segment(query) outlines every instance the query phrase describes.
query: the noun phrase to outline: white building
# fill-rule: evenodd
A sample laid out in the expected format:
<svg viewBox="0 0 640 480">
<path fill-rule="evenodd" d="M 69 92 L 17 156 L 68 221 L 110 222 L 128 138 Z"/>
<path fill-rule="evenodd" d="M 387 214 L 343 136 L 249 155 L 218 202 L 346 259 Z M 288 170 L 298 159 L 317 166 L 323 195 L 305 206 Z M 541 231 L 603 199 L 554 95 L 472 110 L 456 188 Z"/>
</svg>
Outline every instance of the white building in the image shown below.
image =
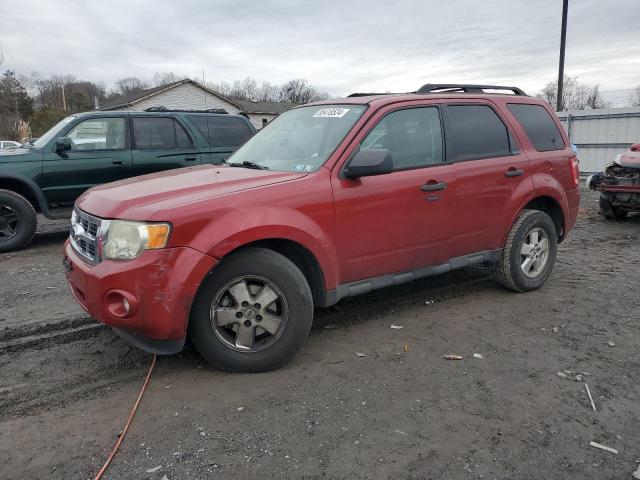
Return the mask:
<svg viewBox="0 0 640 480">
<path fill-rule="evenodd" d="M 612 161 L 615 156 L 628 150 L 633 143 L 640 143 L 640 107 L 628 107 L 626 108 L 613 108 L 605 109 L 557 112 L 558 117 L 565 128 L 572 143 L 577 146 L 581 172 L 595 172 L 602 171 L 605 166 Z"/>
<path fill-rule="evenodd" d="M 189 79 L 183 80 L 108 100 L 99 105 L 99 110 L 119 110 L 142 111 L 149 108 L 158 107 L 163 107 L 169 110 L 199 110 L 222 109 L 231 114 L 243 114 L 248 117 L 256 129 L 260 129 L 281 113 L 295 106 L 287 102 L 264 102 L 238 101 L 229 99 L 199 83 Z"/>
</svg>

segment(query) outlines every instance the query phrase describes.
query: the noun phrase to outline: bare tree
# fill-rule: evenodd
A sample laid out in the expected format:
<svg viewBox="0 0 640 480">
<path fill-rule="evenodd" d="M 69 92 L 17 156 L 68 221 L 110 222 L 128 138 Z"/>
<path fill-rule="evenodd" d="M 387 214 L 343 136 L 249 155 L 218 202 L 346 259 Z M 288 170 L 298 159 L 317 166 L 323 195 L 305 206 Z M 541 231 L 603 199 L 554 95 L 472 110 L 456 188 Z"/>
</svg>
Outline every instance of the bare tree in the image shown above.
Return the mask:
<svg viewBox="0 0 640 480">
<path fill-rule="evenodd" d="M 608 105 L 603 99 L 598 85 L 591 86 L 580 83 L 577 77 L 564 76 L 561 106 L 562 110 L 580 110 L 600 108 L 604 108 Z M 557 104 L 557 81 L 553 81 L 548 83 L 537 96 L 543 99 L 553 106 Z"/>
<path fill-rule="evenodd" d="M 235 100 L 246 100 L 270 102 L 288 101 L 292 103 L 301 104 L 329 98 L 329 94 L 325 92 L 320 91 L 309 83 L 306 79 L 293 79 L 280 86 L 267 82 L 263 82 L 259 87 L 256 80 L 248 77 L 241 81 L 237 80 L 232 83 L 222 81 L 206 83 L 208 87 L 226 97 Z"/>
<path fill-rule="evenodd" d="M 176 82 L 184 79 L 188 77 L 182 76 L 178 75 L 173 72 L 156 72 L 153 76 L 151 80 L 151 85 L 156 87 Z"/>
<path fill-rule="evenodd" d="M 599 89 L 599 85 L 597 84 L 588 89 L 586 102 L 589 109 L 596 109 L 607 108 L 608 104 L 602 97 L 602 95 Z"/>
<path fill-rule="evenodd" d="M 258 91 L 256 100 L 266 102 L 274 102 L 279 100 L 280 92 L 280 87 L 274 85 L 269 82 L 263 82 L 259 90 Z"/>
<path fill-rule="evenodd" d="M 307 80 L 303 78 L 298 78 L 286 82 L 281 88 L 280 101 L 287 101 L 299 105 L 309 103 L 315 101 L 327 99 L 330 96 L 325 92 L 321 92 L 309 84 Z"/>
<path fill-rule="evenodd" d="M 227 82 L 223 80 L 216 82 L 207 82 L 206 85 L 207 87 L 225 97 L 230 97 L 232 86 Z"/>
<path fill-rule="evenodd" d="M 128 95 L 132 93 L 136 93 L 149 88 L 149 83 L 140 79 L 136 77 L 126 77 L 115 81 L 115 93 L 123 96 Z"/>
</svg>

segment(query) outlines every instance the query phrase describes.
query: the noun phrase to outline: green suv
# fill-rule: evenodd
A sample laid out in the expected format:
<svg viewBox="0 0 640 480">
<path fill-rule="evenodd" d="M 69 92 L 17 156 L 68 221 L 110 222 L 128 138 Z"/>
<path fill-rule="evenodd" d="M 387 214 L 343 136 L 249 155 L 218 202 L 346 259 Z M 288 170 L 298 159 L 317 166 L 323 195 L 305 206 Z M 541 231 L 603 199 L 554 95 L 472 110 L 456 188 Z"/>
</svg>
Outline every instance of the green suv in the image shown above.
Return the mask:
<svg viewBox="0 0 640 480">
<path fill-rule="evenodd" d="M 36 211 L 51 219 L 59 219 L 69 217 L 67 208 L 86 190 L 97 185 L 158 171 L 209 163 L 223 163 L 236 148 L 256 132 L 246 116 L 197 111 L 160 110 L 139 112 L 90 112 L 72 115 L 62 120 L 42 136 L 30 147 L 12 150 L 7 154 L 0 154 L 0 253 L 24 248 L 33 238 L 37 227 Z"/>
</svg>

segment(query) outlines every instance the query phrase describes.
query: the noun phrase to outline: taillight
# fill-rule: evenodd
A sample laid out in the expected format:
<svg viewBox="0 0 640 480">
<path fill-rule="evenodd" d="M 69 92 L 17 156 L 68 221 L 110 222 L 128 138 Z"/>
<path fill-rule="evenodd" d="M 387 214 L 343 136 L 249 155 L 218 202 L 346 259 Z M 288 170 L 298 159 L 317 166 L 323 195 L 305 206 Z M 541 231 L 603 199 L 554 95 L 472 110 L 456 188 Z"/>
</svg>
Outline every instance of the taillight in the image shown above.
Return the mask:
<svg viewBox="0 0 640 480">
<path fill-rule="evenodd" d="M 571 174 L 573 184 L 576 188 L 579 184 L 579 161 L 577 157 L 578 156 L 573 156 L 569 158 L 569 167 Z"/>
</svg>

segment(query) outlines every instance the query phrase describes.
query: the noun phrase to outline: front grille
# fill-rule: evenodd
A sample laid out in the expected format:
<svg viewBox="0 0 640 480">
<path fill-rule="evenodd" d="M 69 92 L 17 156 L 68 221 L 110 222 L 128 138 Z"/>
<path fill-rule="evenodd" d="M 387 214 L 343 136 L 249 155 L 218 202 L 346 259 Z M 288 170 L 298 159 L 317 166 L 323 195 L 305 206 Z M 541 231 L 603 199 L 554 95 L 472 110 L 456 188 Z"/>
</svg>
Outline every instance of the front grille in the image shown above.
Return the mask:
<svg viewBox="0 0 640 480">
<path fill-rule="evenodd" d="M 87 213 L 75 208 L 73 212 L 71 221 L 70 240 L 75 251 L 92 263 L 97 263 L 101 260 L 98 250 L 98 246 L 100 230 L 102 220 Z"/>
</svg>

